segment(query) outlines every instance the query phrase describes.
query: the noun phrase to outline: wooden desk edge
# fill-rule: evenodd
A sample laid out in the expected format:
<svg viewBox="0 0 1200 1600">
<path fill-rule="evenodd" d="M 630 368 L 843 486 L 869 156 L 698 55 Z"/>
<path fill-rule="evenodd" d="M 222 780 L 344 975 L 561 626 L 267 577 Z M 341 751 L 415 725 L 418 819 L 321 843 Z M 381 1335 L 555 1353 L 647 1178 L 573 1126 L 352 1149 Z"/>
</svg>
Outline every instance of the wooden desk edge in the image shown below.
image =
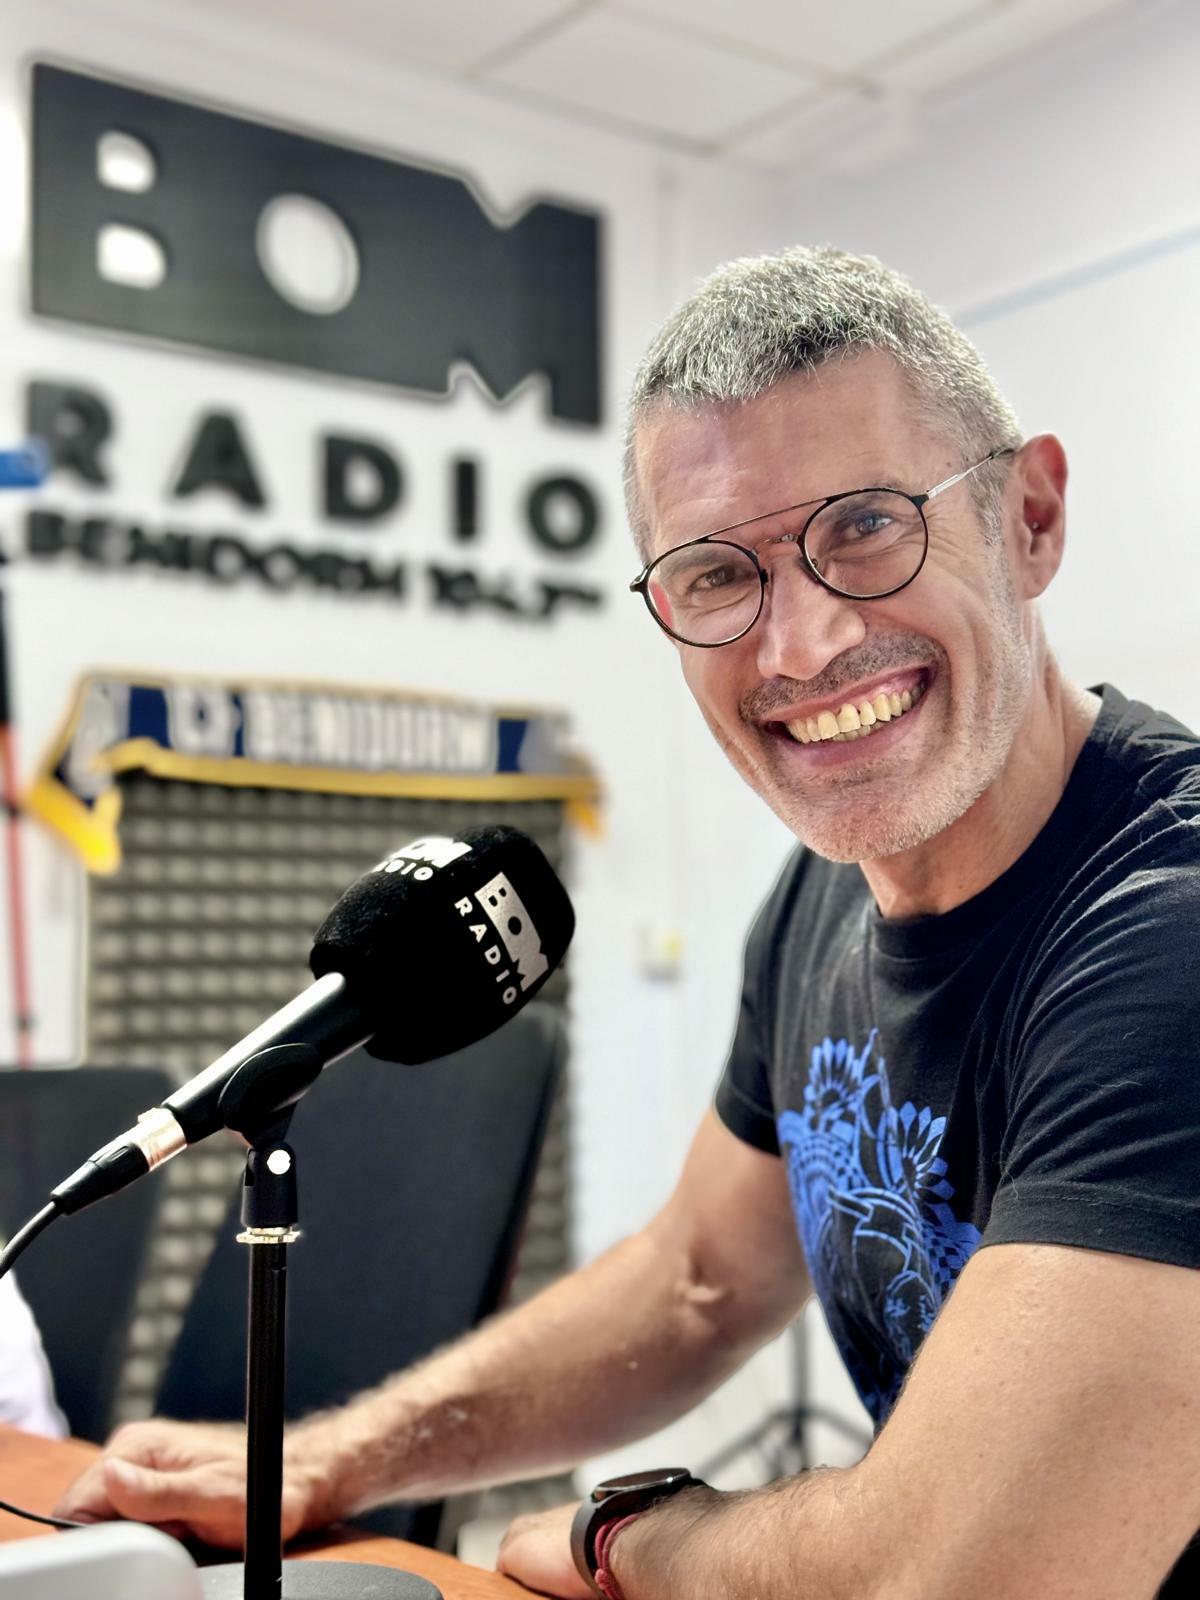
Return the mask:
<svg viewBox="0 0 1200 1600">
<path fill-rule="evenodd" d="M 447 1554 L 397 1540 L 367 1534 L 350 1528 L 329 1530 L 307 1540 L 294 1553 L 298 1559 L 330 1559 L 372 1563 L 412 1571 L 434 1582 L 449 1600 L 528 1600 L 530 1592 L 501 1575 L 465 1564 Z M 78 1440 L 47 1440 L 0 1424 L 0 1497 L 43 1515 L 51 1512 L 57 1497 L 100 1452 L 97 1446 Z M 0 1542 L 50 1534 L 52 1530 L 0 1511 Z"/>
</svg>

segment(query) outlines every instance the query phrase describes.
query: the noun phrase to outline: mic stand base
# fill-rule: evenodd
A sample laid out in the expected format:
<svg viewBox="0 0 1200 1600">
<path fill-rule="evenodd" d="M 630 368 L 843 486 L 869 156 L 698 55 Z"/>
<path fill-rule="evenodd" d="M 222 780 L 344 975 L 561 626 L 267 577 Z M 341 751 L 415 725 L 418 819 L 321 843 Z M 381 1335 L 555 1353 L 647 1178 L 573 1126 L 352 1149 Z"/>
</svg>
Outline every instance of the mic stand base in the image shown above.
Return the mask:
<svg viewBox="0 0 1200 1600">
<path fill-rule="evenodd" d="M 429 1581 L 411 1573 L 377 1565 L 350 1561 L 286 1560 L 282 1565 L 282 1600 L 442 1600 L 441 1592 Z M 242 1600 L 244 1589 L 244 1567 L 240 1562 L 201 1569 L 199 1575 L 205 1600 Z"/>
</svg>

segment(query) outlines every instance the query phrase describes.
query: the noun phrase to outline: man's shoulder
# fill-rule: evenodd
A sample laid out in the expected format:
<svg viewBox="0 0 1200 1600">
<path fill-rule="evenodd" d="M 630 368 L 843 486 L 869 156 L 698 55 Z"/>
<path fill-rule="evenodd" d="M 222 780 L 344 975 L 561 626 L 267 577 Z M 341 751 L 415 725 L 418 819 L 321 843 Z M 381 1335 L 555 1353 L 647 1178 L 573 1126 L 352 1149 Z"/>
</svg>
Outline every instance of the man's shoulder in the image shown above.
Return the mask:
<svg viewBox="0 0 1200 1600">
<path fill-rule="evenodd" d="M 1180 876 L 1200 886 L 1200 737 L 1178 719 L 1107 688 L 1091 745 L 1086 802 L 1094 822 L 1089 876 L 1097 890 L 1137 884 L 1146 874 L 1163 873 Z"/>
<path fill-rule="evenodd" d="M 1183 818 L 1200 815 L 1200 736 L 1182 720 L 1138 700 L 1129 699 L 1109 685 L 1100 686 L 1101 709 L 1086 751 L 1095 764 L 1095 781 L 1100 790 L 1127 801 L 1131 818 L 1160 805 L 1176 809 Z"/>
<path fill-rule="evenodd" d="M 817 949 L 827 953 L 843 939 L 845 929 L 858 925 L 872 900 L 864 875 L 857 864 L 832 862 L 801 844 L 793 847 L 753 922 L 747 944 L 747 964 L 750 971 L 781 973 L 785 970 L 793 978 Z"/>
<path fill-rule="evenodd" d="M 1027 949 L 1027 965 L 1044 976 L 1068 974 L 1073 981 L 1107 963 L 1113 981 L 1123 970 L 1162 968 L 1167 973 L 1181 950 L 1191 953 L 1200 939 L 1200 738 L 1179 720 L 1105 687 L 1101 716 L 1082 758 L 1084 784 L 1073 781 L 1066 829 L 1055 830 L 1055 841 L 1063 846 L 1059 866 L 1047 878 L 1043 908 Z"/>
</svg>

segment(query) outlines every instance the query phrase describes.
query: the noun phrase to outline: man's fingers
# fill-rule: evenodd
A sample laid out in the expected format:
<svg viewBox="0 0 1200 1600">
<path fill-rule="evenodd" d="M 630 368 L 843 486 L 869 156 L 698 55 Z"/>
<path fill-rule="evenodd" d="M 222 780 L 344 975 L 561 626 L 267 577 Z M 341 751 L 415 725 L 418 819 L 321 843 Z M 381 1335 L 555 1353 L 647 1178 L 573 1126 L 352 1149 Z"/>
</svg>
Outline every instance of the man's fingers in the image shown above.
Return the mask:
<svg viewBox="0 0 1200 1600">
<path fill-rule="evenodd" d="M 169 1521 L 153 1525 L 161 1531 L 177 1541 L 183 1543 L 194 1537 L 188 1523 Z"/>
<path fill-rule="evenodd" d="M 214 1474 L 203 1469 L 164 1472 L 117 1458 L 109 1458 L 104 1463 L 104 1475 L 108 1498 L 117 1515 L 133 1520 L 161 1523 L 175 1521 L 194 1526 L 223 1521 L 226 1513 L 236 1516 L 241 1504 L 241 1486 L 235 1482 L 214 1482 Z"/>
<path fill-rule="evenodd" d="M 117 1515 L 109 1499 L 103 1470 L 104 1464 L 101 1460 L 90 1467 L 64 1491 L 53 1508 L 53 1515 L 60 1518 L 84 1522 L 110 1520 Z"/>
<path fill-rule="evenodd" d="M 119 1517 L 187 1531 L 212 1544 L 238 1548 L 243 1541 L 245 1518 L 245 1449 L 241 1431 L 154 1420 L 125 1425 L 110 1438 L 104 1454 L 65 1491 L 56 1509 L 59 1515 L 79 1522 L 95 1522 Z M 285 1532 L 294 1532 L 303 1518 L 294 1493 L 285 1497 Z"/>
<path fill-rule="evenodd" d="M 123 1425 L 109 1440 L 103 1456 L 87 1468 L 62 1494 L 55 1508 L 55 1515 L 78 1521 L 110 1520 L 123 1514 L 114 1505 L 111 1499 L 107 1469 L 115 1458 L 156 1467 L 167 1467 L 174 1464 L 172 1456 L 179 1453 L 174 1430 L 151 1421 Z M 181 1460 L 179 1465 L 192 1465 Z"/>
<path fill-rule="evenodd" d="M 569 1505 L 551 1510 L 524 1515 L 515 1519 L 505 1534 L 497 1557 L 497 1570 L 513 1578 L 535 1592 L 565 1600 L 585 1600 L 592 1593 L 575 1568 L 570 1549 L 570 1527 L 576 1506 Z"/>
</svg>

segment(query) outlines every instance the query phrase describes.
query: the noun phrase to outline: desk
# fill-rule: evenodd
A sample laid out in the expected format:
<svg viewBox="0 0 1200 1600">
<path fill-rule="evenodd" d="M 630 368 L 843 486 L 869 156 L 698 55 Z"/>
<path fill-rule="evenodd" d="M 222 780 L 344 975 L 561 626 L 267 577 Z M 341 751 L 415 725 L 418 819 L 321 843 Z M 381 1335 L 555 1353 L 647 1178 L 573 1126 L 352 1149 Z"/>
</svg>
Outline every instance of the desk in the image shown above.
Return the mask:
<svg viewBox="0 0 1200 1600">
<path fill-rule="evenodd" d="M 448 1555 L 394 1539 L 358 1533 L 351 1529 L 334 1529 L 303 1542 L 303 1546 L 288 1553 L 302 1559 L 330 1559 L 365 1562 L 409 1570 L 430 1580 L 442 1590 L 446 1600 L 529 1600 L 529 1591 L 498 1574 L 465 1564 Z M 0 1497 L 36 1512 L 50 1513 L 57 1496 L 98 1453 L 98 1447 L 78 1440 L 55 1441 L 36 1438 L 0 1424 Z M 52 1530 L 0 1511 L 0 1541 L 50 1534 Z"/>
</svg>

